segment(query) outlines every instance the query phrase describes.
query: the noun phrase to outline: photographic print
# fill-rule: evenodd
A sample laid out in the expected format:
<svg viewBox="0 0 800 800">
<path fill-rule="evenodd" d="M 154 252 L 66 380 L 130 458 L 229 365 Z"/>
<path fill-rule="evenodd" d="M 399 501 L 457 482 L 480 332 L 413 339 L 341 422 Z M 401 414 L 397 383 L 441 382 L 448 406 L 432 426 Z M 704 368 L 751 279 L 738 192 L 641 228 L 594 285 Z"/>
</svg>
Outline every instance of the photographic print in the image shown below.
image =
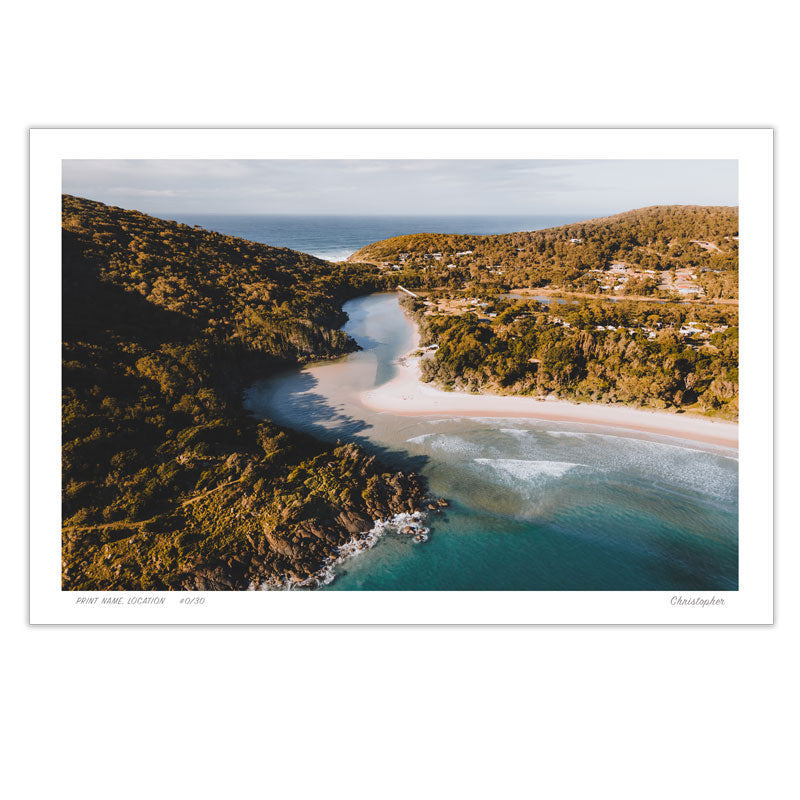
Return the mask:
<svg viewBox="0 0 800 800">
<path fill-rule="evenodd" d="M 82 605 L 167 602 L 165 595 L 201 605 L 222 594 L 311 593 L 316 607 L 342 593 L 448 597 L 652 594 L 672 606 L 722 604 L 741 587 L 739 423 L 740 390 L 740 162 L 739 158 L 267 157 L 261 158 L 65 158 L 61 159 L 61 488 L 60 593 Z"/>
</svg>

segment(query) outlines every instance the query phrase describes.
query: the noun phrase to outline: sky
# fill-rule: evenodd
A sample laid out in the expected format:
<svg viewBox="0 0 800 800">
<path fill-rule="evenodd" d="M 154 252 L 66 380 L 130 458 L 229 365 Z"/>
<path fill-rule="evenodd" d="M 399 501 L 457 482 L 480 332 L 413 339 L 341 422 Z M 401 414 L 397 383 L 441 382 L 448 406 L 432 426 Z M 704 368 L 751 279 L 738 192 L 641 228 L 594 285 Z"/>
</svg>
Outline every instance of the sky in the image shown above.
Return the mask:
<svg viewBox="0 0 800 800">
<path fill-rule="evenodd" d="M 566 214 L 591 215 L 610 214 L 645 206 L 669 204 L 738 205 L 738 162 L 729 160 L 240 160 L 64 160 L 63 165 L 63 192 L 159 216 L 184 213 L 237 214 L 481 215 Z"/>
</svg>

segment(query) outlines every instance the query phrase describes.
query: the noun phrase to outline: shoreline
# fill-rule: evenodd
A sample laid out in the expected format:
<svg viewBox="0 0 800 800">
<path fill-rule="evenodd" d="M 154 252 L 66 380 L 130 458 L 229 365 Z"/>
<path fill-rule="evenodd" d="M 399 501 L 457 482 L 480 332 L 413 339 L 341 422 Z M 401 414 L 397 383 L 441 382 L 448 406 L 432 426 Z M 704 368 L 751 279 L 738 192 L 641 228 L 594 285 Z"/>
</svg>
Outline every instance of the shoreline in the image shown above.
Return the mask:
<svg viewBox="0 0 800 800">
<path fill-rule="evenodd" d="M 409 352 L 398 360 L 397 375 L 385 384 L 362 393 L 359 397 L 360 402 L 370 410 L 408 416 L 451 415 L 461 417 L 489 417 L 524 418 L 574 423 L 621 429 L 715 445 L 738 450 L 738 423 L 734 423 L 666 412 L 595 403 L 575 403 L 564 400 L 540 400 L 527 396 L 480 394 L 441 390 L 420 380 L 419 358 L 409 355 L 419 348 L 420 335 L 416 324 L 409 320 L 414 329 L 414 345 Z"/>
<path fill-rule="evenodd" d="M 281 577 L 274 576 L 257 585 L 251 582 L 247 591 L 272 591 L 317 590 L 334 582 L 336 575 L 335 567 L 343 564 L 373 547 L 388 533 L 407 536 L 402 530 L 411 528 L 414 534 L 422 536 L 421 543 L 429 540 L 430 528 L 422 523 L 427 520 L 427 512 L 420 510 L 410 512 L 400 512 L 385 520 L 377 519 L 370 530 L 355 534 L 343 545 L 339 546 L 335 554 L 326 558 L 316 571 L 302 580 L 295 579 L 286 574 Z"/>
</svg>

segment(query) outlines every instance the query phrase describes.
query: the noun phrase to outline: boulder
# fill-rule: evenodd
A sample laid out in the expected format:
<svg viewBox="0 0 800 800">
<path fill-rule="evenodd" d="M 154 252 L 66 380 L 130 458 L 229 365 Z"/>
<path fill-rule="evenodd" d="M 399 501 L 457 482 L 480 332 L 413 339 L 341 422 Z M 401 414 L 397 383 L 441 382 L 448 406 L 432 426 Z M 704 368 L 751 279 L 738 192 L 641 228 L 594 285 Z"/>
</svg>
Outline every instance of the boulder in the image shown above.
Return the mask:
<svg viewBox="0 0 800 800">
<path fill-rule="evenodd" d="M 364 532 L 372 528 L 373 523 L 369 518 L 357 512 L 349 511 L 341 511 L 335 519 L 338 524 L 342 526 L 351 534 L 355 534 Z"/>
</svg>

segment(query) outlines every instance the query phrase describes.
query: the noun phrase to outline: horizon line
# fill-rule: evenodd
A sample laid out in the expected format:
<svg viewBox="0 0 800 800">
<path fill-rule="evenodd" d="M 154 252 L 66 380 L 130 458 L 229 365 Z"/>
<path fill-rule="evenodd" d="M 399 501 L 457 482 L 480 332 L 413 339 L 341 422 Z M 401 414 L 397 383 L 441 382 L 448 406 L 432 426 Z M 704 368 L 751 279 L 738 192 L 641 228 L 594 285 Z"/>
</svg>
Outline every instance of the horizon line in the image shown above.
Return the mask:
<svg viewBox="0 0 800 800">
<path fill-rule="evenodd" d="M 596 216 L 611 216 L 622 213 L 661 206 L 668 207 L 727 208 L 739 208 L 739 204 L 663 203 L 646 206 L 639 206 L 612 211 L 592 211 L 570 212 L 562 211 L 540 212 L 500 212 L 482 213 L 478 212 L 466 213 L 451 212 L 411 213 L 400 212 L 377 214 L 373 213 L 351 212 L 334 213 L 330 212 L 230 212 L 200 211 L 173 211 L 141 212 L 153 215 L 158 214 L 229 217 L 244 216 L 275 217 L 305 216 L 310 217 L 416 217 L 421 218 L 438 217 L 514 217 L 551 216 L 563 216 L 589 214 Z"/>
</svg>

